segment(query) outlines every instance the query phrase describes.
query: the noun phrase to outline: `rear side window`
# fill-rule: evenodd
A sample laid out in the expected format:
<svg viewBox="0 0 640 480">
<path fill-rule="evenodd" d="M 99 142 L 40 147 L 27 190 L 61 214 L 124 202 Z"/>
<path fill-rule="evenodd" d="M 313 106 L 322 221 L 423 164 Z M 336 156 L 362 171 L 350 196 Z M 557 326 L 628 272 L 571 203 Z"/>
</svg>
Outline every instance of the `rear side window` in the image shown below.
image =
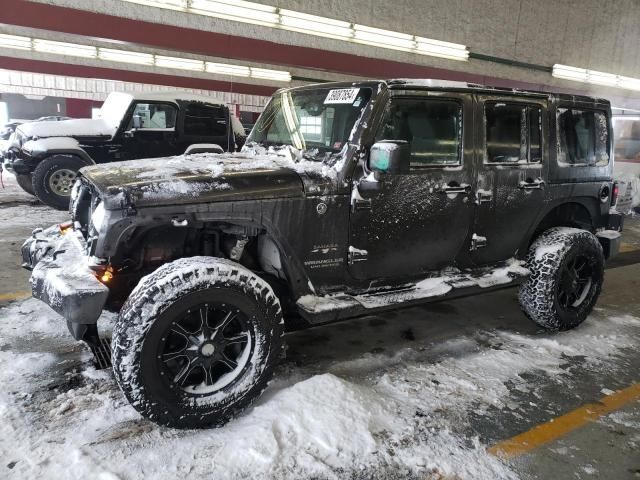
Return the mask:
<svg viewBox="0 0 640 480">
<path fill-rule="evenodd" d="M 485 108 L 485 137 L 486 143 L 485 162 L 490 163 L 537 163 L 542 161 L 541 124 L 542 110 L 536 106 L 513 104 L 498 103 L 486 103 Z"/>
<path fill-rule="evenodd" d="M 202 137 L 225 136 L 227 132 L 227 122 L 225 110 L 217 106 L 209 105 L 201 103 L 190 103 L 185 110 L 184 125 L 184 135 Z"/>
<path fill-rule="evenodd" d="M 454 100 L 407 100 L 394 100 L 385 117 L 382 129 L 376 140 L 403 140 L 408 142 L 411 147 L 410 169 L 414 170 L 424 167 L 460 165 L 462 123 L 462 105 Z"/>
<path fill-rule="evenodd" d="M 562 166 L 606 166 L 609 162 L 609 132 L 606 114 L 602 111 L 582 110 L 567 108 L 558 108 L 557 115 L 558 162 Z"/>
</svg>

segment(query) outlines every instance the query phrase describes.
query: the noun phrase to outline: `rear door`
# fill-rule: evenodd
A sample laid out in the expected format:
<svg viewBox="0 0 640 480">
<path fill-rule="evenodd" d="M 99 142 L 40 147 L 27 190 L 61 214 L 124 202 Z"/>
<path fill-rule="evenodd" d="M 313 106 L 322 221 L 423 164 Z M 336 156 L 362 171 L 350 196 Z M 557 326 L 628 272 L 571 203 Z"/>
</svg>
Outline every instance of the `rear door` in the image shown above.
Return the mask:
<svg viewBox="0 0 640 480">
<path fill-rule="evenodd" d="M 356 278 L 362 280 L 396 279 L 415 276 L 453 264 L 467 241 L 475 207 L 472 197 L 474 178 L 470 145 L 472 137 L 472 95 L 461 93 L 425 92 L 421 95 L 392 97 L 376 140 L 406 140 L 411 146 L 410 163 L 403 174 L 381 174 L 375 189 L 366 188 L 368 182 L 364 179 L 353 193 L 354 201 L 350 221 L 350 272 Z"/>
<path fill-rule="evenodd" d="M 199 143 L 216 144 L 225 150 L 229 148 L 229 140 L 232 136 L 229 123 L 229 113 L 228 109 L 222 106 L 209 104 L 200 102 L 193 102 L 183 105 L 181 116 L 178 141 L 180 145 L 181 153 L 185 151 L 188 146 Z"/>
<path fill-rule="evenodd" d="M 525 98 L 495 95 L 478 95 L 476 103 L 476 162 L 478 170 L 477 188 L 475 198 L 478 208 L 474 228 L 474 235 L 471 245 L 471 255 L 476 265 L 491 264 L 514 256 L 527 232 L 535 220 L 545 200 L 545 180 L 548 167 L 548 138 L 547 101 L 543 98 Z"/>
</svg>

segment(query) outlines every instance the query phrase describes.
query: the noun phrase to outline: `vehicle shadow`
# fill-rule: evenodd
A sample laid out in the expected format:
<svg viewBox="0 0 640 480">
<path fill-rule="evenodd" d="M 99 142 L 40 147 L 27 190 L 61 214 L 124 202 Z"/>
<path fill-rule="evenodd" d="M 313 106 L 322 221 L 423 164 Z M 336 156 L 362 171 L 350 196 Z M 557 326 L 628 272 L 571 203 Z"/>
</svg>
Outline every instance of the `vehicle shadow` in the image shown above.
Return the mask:
<svg viewBox="0 0 640 480">
<path fill-rule="evenodd" d="M 445 342 L 475 338 L 473 349 L 478 347 L 478 336 L 496 329 L 533 335 L 541 330 L 526 318 L 518 306 L 517 289 L 511 288 L 480 295 L 408 308 L 317 327 L 287 335 L 287 355 L 284 367 L 303 369 L 311 375 L 337 369 L 335 365 L 373 356 L 386 357 L 391 361 L 407 350 L 420 352 L 420 359 L 437 361 L 438 357 L 464 354 L 464 348 L 457 348 L 453 351 L 444 351 L 437 346 Z M 379 362 L 363 362 L 362 369 L 352 365 L 359 373 L 368 374 L 366 364 L 374 370 Z"/>
</svg>

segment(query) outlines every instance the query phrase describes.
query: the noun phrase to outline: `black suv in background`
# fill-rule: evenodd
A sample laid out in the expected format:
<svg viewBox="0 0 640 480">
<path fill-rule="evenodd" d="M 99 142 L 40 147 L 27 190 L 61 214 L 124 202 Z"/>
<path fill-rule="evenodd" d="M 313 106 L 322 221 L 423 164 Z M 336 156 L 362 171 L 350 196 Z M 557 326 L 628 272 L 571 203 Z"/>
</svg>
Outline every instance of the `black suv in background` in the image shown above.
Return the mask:
<svg viewBox="0 0 640 480">
<path fill-rule="evenodd" d="M 111 348 L 115 376 L 126 397 L 140 413 L 156 422 L 181 427 L 220 425 L 251 402 L 264 390 L 283 351 L 286 330 L 519 284 L 520 307 L 529 318 L 547 330 L 569 330 L 584 321 L 596 303 L 602 286 L 605 260 L 618 252 L 622 217 L 615 213 L 616 189 L 612 177 L 611 115 L 609 102 L 594 98 L 493 88 L 453 82 L 394 80 L 308 86 L 278 91 L 262 113 L 240 154 L 209 154 L 164 160 L 126 162 L 83 168 L 72 194 L 72 223 L 34 232 L 21 249 L 25 267 L 32 269 L 32 293 L 66 318 L 71 333 L 104 355 L 96 325 L 103 309 L 119 310 Z M 168 164 L 162 169 L 154 168 L 154 162 Z"/>
<path fill-rule="evenodd" d="M 99 119 L 73 119 L 56 122 L 29 122 L 18 126 L 5 155 L 4 167 L 16 175 L 17 181 L 24 190 L 36 196 L 45 204 L 61 210 L 69 209 L 69 197 L 73 183 L 80 168 L 90 165 L 116 161 L 144 158 L 161 157 L 183 154 L 190 145 L 197 144 L 217 145 L 224 151 L 235 151 L 243 145 L 246 135 L 240 122 L 229 110 L 227 106 L 210 97 L 176 92 L 133 94 L 114 92 L 109 95 L 101 108 Z"/>
</svg>

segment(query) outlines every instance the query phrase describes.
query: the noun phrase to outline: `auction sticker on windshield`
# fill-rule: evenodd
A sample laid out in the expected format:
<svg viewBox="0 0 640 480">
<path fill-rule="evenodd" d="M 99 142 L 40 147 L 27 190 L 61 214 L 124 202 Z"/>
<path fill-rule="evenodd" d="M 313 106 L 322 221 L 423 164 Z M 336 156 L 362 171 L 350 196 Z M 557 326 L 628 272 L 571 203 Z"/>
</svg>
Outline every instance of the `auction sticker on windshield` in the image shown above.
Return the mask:
<svg viewBox="0 0 640 480">
<path fill-rule="evenodd" d="M 360 89 L 358 88 L 351 88 L 349 89 L 336 89 L 330 90 L 323 104 L 350 104 L 354 102 Z"/>
</svg>

